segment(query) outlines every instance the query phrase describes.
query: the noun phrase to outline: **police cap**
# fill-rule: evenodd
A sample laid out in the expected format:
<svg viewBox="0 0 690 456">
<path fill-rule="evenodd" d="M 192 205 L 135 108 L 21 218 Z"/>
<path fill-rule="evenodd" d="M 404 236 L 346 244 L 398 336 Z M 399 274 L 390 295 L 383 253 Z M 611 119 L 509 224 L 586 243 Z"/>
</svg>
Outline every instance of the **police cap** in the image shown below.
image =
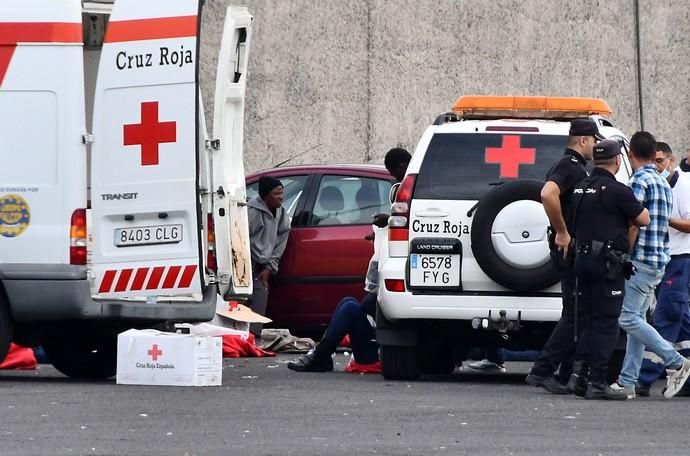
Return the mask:
<svg viewBox="0 0 690 456">
<path fill-rule="evenodd" d="M 593 120 L 587 119 L 574 119 L 571 123 L 569 134 L 571 136 L 592 136 L 599 140 L 605 139 L 599 132 L 596 124 Z"/>
<path fill-rule="evenodd" d="M 621 153 L 621 146 L 617 141 L 613 140 L 603 140 L 596 144 L 593 148 L 593 158 L 595 161 L 600 160 L 607 160 L 613 158 L 617 156 Z"/>
</svg>

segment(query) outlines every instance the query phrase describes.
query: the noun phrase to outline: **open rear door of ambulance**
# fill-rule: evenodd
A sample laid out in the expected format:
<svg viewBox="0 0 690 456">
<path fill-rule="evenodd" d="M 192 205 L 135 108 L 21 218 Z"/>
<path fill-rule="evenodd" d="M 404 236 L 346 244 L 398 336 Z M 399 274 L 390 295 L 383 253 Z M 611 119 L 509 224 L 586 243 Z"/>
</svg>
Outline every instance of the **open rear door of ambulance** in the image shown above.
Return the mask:
<svg viewBox="0 0 690 456">
<path fill-rule="evenodd" d="M 215 97 L 213 133 L 213 178 L 214 200 L 213 216 L 215 229 L 218 286 L 220 294 L 226 299 L 247 296 L 252 293 L 251 261 L 249 239 L 245 181 L 243 161 L 243 142 L 246 77 L 247 65 L 251 34 L 252 17 L 244 7 L 228 7 L 226 16 L 222 42 L 218 62 Z"/>
<path fill-rule="evenodd" d="M 200 8 L 199 0 L 118 0 L 114 4 L 104 41 L 99 67 L 94 105 L 94 141 L 92 151 L 92 268 L 94 276 L 93 294 L 95 298 L 145 300 L 149 305 L 174 301 L 209 302 L 207 318 L 212 318 L 216 294 L 204 291 L 200 242 L 202 231 L 198 186 L 199 165 L 198 160 L 198 64 Z M 199 319 L 198 307 L 158 306 L 161 318 L 186 320 Z M 150 311 L 133 315 L 152 318 Z M 180 311 L 171 315 L 170 308 Z"/>
</svg>

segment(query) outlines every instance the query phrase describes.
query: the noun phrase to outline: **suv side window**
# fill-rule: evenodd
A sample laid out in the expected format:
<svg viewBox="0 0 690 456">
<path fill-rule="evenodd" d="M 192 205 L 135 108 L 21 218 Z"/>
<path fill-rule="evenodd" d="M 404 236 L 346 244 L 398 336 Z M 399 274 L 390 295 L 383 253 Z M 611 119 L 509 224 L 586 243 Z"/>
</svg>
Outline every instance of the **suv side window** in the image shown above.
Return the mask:
<svg viewBox="0 0 690 456">
<path fill-rule="evenodd" d="M 327 226 L 372 224 L 372 215 L 389 211 L 388 197 L 392 183 L 388 180 L 364 177 L 340 175 L 324 175 L 319 184 L 311 221 L 311 226 Z"/>
<path fill-rule="evenodd" d="M 307 175 L 297 175 L 293 176 L 283 176 L 277 177 L 283 185 L 284 189 L 284 201 L 283 206 L 286 210 L 289 217 L 292 219 L 293 216 L 299 201 L 304 191 L 304 187 L 309 176 Z M 258 195 L 258 189 L 259 183 L 257 181 L 246 186 L 246 192 L 248 201 Z"/>
</svg>

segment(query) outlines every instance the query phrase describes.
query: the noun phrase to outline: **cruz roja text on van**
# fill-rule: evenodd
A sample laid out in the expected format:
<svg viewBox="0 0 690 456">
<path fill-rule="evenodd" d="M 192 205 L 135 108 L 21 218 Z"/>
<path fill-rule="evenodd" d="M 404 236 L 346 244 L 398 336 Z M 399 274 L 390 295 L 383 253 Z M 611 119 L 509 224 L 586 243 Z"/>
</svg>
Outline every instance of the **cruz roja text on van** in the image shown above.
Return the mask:
<svg viewBox="0 0 690 456">
<path fill-rule="evenodd" d="M 469 235 L 470 231 L 469 226 L 461 221 L 456 224 L 444 220 L 442 223 L 430 222 L 422 222 L 419 220 L 414 220 L 412 224 L 412 231 L 418 233 L 430 233 L 451 234 L 460 237 L 463 235 Z"/>
<path fill-rule="evenodd" d="M 185 49 L 181 45 L 179 50 L 172 50 L 167 47 L 159 47 L 158 59 L 154 59 L 154 53 L 146 53 L 129 55 L 126 51 L 121 51 L 116 54 L 116 65 L 119 70 L 138 68 L 152 67 L 157 62 L 159 66 L 176 66 L 181 67 L 184 65 L 194 63 L 192 50 Z"/>
</svg>

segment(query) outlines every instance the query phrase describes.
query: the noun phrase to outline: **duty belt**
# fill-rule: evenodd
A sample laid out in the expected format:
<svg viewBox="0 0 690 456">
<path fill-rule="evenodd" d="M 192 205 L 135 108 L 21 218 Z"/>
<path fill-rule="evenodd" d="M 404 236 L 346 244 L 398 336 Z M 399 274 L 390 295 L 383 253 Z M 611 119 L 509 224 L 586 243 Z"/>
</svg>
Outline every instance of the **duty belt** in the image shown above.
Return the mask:
<svg viewBox="0 0 690 456">
<path fill-rule="evenodd" d="M 611 241 L 606 242 L 593 240 L 591 241 L 577 242 L 577 253 L 580 255 L 599 255 L 613 249 L 613 246 Z"/>
</svg>

